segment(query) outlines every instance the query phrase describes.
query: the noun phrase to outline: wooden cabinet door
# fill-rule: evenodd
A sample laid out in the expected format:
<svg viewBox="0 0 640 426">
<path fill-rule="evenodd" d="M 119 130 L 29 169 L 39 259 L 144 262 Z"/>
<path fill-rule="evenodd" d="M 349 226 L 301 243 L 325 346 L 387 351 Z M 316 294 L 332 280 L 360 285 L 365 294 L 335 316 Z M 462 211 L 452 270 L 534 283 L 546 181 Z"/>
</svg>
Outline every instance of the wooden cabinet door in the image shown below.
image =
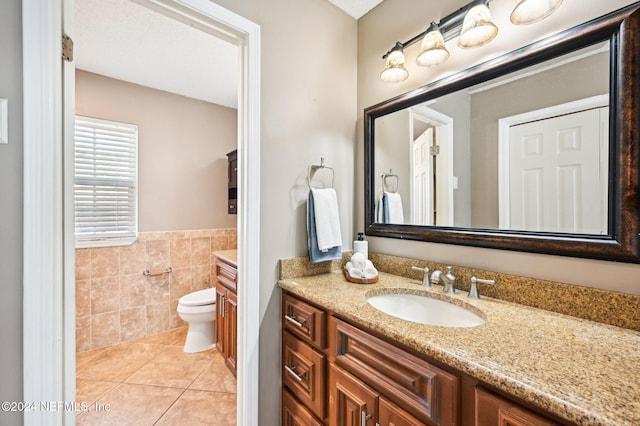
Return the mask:
<svg viewBox="0 0 640 426">
<path fill-rule="evenodd" d="M 459 424 L 460 378 L 362 330 L 332 316 L 329 322 L 329 340 L 330 354 L 335 358 L 335 362 L 347 371 L 377 389 L 391 401 L 402 407 L 425 424 L 443 426 L 454 426 Z"/>
<path fill-rule="evenodd" d="M 225 357 L 227 366 L 230 368 L 234 375 L 236 375 L 237 363 L 237 296 L 230 291 L 227 291 L 226 301 L 225 299 L 226 309 L 225 314 L 226 328 Z"/>
<path fill-rule="evenodd" d="M 330 364 L 329 383 L 330 394 L 329 399 L 330 413 L 329 426 L 374 426 L 378 421 L 378 416 L 377 407 L 379 394 L 359 380 L 349 374 L 333 364 Z"/>
<path fill-rule="evenodd" d="M 407 412 L 384 398 L 385 397 L 379 397 L 379 424 L 387 426 L 423 426 L 424 423 L 411 415 Z"/>
<path fill-rule="evenodd" d="M 282 395 L 282 426 L 323 426 L 323 424 L 317 420 L 305 406 L 297 401 L 289 392 L 285 390 Z"/>
<path fill-rule="evenodd" d="M 548 419 L 520 406 L 513 402 L 498 396 L 481 388 L 475 387 L 475 426 L 559 426 L 559 424 Z"/>
<path fill-rule="evenodd" d="M 216 332 L 216 346 L 219 352 L 224 356 L 226 348 L 225 342 L 226 340 L 225 313 L 225 303 L 227 291 L 221 284 L 216 284 L 216 322 L 215 326 Z"/>
</svg>

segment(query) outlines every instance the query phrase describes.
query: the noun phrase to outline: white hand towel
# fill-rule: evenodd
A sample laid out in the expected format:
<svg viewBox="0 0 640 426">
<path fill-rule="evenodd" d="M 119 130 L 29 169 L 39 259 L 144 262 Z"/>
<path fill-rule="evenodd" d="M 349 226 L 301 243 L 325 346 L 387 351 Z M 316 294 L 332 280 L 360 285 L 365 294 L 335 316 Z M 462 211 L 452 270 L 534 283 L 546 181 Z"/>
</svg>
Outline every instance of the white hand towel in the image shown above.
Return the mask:
<svg viewBox="0 0 640 426">
<path fill-rule="evenodd" d="M 354 267 L 360 271 L 364 271 L 366 264 L 367 259 L 365 258 L 363 254 L 359 253 L 354 253 L 351 258 L 350 261 Z"/>
<path fill-rule="evenodd" d="M 352 262 L 347 262 L 346 267 L 350 276 L 354 278 L 363 278 L 364 276 L 363 271 L 359 270 L 360 269 L 355 268 Z"/>
<path fill-rule="evenodd" d="M 311 189 L 313 197 L 316 232 L 319 251 L 325 251 L 338 246 L 342 245 L 337 198 L 337 194 L 333 188 Z"/>
<path fill-rule="evenodd" d="M 404 217 L 401 197 L 399 193 L 392 193 L 386 192 L 389 214 L 389 223 L 394 224 L 404 224 Z"/>
<path fill-rule="evenodd" d="M 363 271 L 363 277 L 366 278 L 375 278 L 378 274 L 378 272 L 370 260 L 366 260 L 366 265 Z"/>
</svg>

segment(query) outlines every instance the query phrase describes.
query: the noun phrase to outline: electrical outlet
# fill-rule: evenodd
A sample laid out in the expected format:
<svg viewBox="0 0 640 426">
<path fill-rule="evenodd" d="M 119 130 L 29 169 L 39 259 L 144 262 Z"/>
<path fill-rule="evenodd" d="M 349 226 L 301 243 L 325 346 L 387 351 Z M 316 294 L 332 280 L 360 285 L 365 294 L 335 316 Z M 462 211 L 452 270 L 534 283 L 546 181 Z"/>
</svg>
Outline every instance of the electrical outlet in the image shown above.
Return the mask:
<svg viewBox="0 0 640 426">
<path fill-rule="evenodd" d="M 8 144 L 8 100 L 6 99 L 0 98 L 0 144 Z"/>
</svg>

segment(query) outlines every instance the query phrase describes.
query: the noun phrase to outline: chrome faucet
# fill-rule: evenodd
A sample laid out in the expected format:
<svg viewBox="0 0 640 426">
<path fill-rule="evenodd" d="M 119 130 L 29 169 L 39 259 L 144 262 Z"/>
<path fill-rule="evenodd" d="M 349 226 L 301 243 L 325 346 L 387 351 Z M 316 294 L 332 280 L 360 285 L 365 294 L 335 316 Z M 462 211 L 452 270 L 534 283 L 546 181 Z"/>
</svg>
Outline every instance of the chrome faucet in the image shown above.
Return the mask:
<svg viewBox="0 0 640 426">
<path fill-rule="evenodd" d="M 414 266 L 412 266 L 412 270 L 421 271 L 425 272 L 424 273 L 422 284 L 423 287 L 431 287 L 431 282 L 429 278 L 429 269 L 428 267 L 422 268 Z"/>
<path fill-rule="evenodd" d="M 456 278 L 451 271 L 452 267 L 447 265 L 447 272 L 445 275 L 441 270 L 436 270 L 432 273 L 431 278 L 431 282 L 438 285 L 441 279 L 443 282 L 444 288 L 444 292 L 448 294 L 455 294 L 455 290 L 454 285 Z"/>
</svg>

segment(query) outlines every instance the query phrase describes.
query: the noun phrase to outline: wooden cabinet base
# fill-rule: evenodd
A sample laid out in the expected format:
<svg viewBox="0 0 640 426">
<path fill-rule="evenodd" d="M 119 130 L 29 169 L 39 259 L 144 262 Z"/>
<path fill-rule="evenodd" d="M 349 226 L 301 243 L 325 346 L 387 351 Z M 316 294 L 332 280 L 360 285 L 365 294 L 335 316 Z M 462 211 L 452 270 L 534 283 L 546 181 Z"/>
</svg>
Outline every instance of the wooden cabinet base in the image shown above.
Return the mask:
<svg viewBox="0 0 640 426">
<path fill-rule="evenodd" d="M 283 425 L 378 426 L 534 426 L 576 425 L 566 421 L 557 422 L 558 418 L 514 397 L 510 399 L 486 390 L 491 387 L 464 373 L 402 347 L 393 340 L 376 335 L 357 324 L 352 324 L 311 303 L 289 294 L 283 294 L 282 327 L 283 338 L 282 359 L 283 404 L 282 409 Z"/>
<path fill-rule="evenodd" d="M 237 270 L 235 266 L 218 260 L 216 264 L 217 279 L 216 288 L 216 347 L 225 360 L 226 364 L 235 376 L 236 375 L 237 363 L 237 297 L 236 293 L 237 285 Z"/>
</svg>

